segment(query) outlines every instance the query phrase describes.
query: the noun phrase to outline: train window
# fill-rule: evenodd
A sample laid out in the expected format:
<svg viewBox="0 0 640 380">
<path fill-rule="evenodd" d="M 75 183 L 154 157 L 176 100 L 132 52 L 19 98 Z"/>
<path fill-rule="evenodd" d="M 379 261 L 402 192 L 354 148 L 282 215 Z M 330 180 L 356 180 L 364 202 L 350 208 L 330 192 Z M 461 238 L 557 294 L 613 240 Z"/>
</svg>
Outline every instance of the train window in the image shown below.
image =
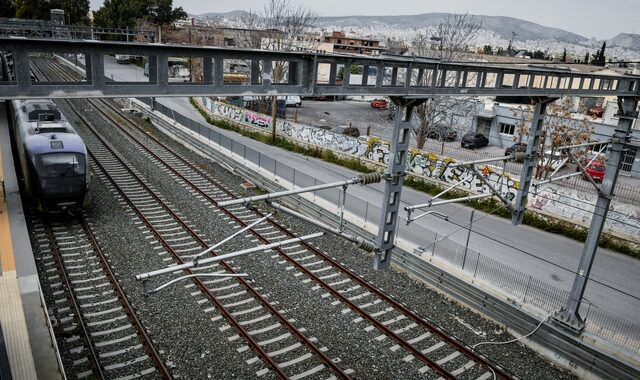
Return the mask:
<svg viewBox="0 0 640 380">
<path fill-rule="evenodd" d="M 46 178 L 79 175 L 85 174 L 85 166 L 84 155 L 79 153 L 48 153 L 37 156 L 35 163 L 35 168 L 41 178 Z"/>
<path fill-rule="evenodd" d="M 38 115 L 38 121 L 54 121 L 56 120 L 54 115 L 49 113 L 41 113 L 39 114 Z"/>
<path fill-rule="evenodd" d="M 51 148 L 54 149 L 62 149 L 64 148 L 63 143 L 62 141 L 57 140 L 55 141 L 51 141 L 50 144 Z"/>
</svg>

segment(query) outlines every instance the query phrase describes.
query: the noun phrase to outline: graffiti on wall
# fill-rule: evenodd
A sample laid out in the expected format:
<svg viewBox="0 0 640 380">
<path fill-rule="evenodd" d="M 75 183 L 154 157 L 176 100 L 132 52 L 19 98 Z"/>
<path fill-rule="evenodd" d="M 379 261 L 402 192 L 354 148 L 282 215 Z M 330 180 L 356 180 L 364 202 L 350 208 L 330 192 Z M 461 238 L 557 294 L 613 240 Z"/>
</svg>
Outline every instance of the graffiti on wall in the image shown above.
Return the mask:
<svg viewBox="0 0 640 380">
<path fill-rule="evenodd" d="M 320 147 L 330 149 L 339 152 L 356 156 L 361 157 L 365 154 L 367 147 L 366 142 L 359 139 L 344 135 L 339 133 L 335 133 L 324 129 L 312 127 L 288 121 L 278 122 L 278 128 L 282 133 L 290 138 Z"/>
<path fill-rule="evenodd" d="M 376 138 L 360 139 L 322 129 L 288 121 L 277 121 L 277 128 L 281 133 L 289 138 L 326 149 L 363 158 L 381 164 L 388 165 L 391 154 L 391 145 Z M 588 227 L 597 195 L 550 184 L 529 196 L 528 207 L 576 221 Z M 407 172 L 419 176 L 438 180 L 449 186 L 459 182 L 459 187 L 476 193 L 489 193 L 490 189 L 470 169 L 463 167 L 450 167 L 454 159 L 440 156 L 434 153 L 412 150 L 407 160 Z M 634 205 L 622 204 L 614 201 L 607 219 L 606 228 L 640 240 L 640 207 Z M 211 113 L 249 126 L 268 129 L 271 123 L 271 117 L 222 103 L 211 101 L 207 98 L 201 98 L 201 102 Z M 481 169 L 482 176 L 497 190 L 508 199 L 514 199 L 517 194 L 519 182 L 507 173 L 503 173 L 500 168 L 487 165 Z"/>
<path fill-rule="evenodd" d="M 209 110 L 213 115 L 237 122 L 245 125 L 262 129 L 271 129 L 272 120 L 270 116 L 248 110 L 225 103 L 210 100 L 209 98 L 201 98 L 201 101 L 207 110 Z"/>
<path fill-rule="evenodd" d="M 589 226 L 597 198 L 596 192 L 585 192 L 560 186 L 548 185 L 529 195 L 529 208 L 536 209 L 554 215 L 560 215 L 568 219 L 574 220 L 585 226 Z M 640 207 L 633 205 L 613 202 L 608 213 L 605 228 L 619 234 L 628 236 L 636 239 L 640 239 Z"/>
</svg>

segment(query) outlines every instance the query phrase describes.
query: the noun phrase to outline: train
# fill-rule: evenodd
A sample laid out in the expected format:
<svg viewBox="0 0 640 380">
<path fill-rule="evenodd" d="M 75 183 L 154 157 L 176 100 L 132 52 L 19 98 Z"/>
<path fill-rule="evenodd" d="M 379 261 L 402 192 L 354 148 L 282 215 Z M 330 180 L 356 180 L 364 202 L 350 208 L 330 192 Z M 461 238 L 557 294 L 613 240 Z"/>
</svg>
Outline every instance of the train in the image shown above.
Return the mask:
<svg viewBox="0 0 640 380">
<path fill-rule="evenodd" d="M 87 149 L 82 139 L 55 103 L 49 99 L 33 99 L 29 100 L 9 100 L 12 130 L 15 139 L 16 153 L 24 180 L 24 189 L 27 195 L 36 205 L 40 212 L 51 213 L 74 212 L 86 207 L 89 201 L 90 174 Z"/>
</svg>

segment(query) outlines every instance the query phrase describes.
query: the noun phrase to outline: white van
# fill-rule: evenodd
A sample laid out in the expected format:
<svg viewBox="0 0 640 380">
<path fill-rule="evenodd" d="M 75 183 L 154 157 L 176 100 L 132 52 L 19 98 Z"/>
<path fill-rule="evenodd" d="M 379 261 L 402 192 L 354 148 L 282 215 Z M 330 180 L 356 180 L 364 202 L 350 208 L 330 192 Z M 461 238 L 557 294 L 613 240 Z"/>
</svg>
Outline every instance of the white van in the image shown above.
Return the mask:
<svg viewBox="0 0 640 380">
<path fill-rule="evenodd" d="M 280 99 L 285 98 L 286 102 L 286 106 L 300 107 L 302 103 L 301 97 L 299 96 L 287 96 L 285 97 L 278 97 L 278 99 Z"/>
</svg>

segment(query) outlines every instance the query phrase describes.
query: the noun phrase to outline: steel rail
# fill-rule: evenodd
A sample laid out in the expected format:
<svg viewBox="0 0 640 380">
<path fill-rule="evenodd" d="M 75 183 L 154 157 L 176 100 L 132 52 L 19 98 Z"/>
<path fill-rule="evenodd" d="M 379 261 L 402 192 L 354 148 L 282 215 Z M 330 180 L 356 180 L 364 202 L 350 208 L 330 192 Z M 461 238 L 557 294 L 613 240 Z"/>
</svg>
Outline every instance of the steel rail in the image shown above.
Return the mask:
<svg viewBox="0 0 640 380">
<path fill-rule="evenodd" d="M 171 379 L 173 378 L 148 334 L 134 311 L 125 294 L 118 282 L 93 234 L 84 217 L 79 217 L 85 236 L 89 241 L 93 249 L 101 264 L 102 268 L 118 297 L 119 301 L 122 305 L 129 320 L 133 325 L 141 339 L 144 349 L 147 354 L 155 364 L 158 371 L 163 379 Z M 75 299 L 75 295 L 71 292 L 73 296 L 73 305 L 77 315 L 81 322 L 83 333 L 87 332 Z M 62 263 L 59 257 L 59 251 L 55 245 L 56 260 L 61 268 Z M 93 345 L 89 342 L 87 345 L 91 351 L 91 355 L 97 358 Z M 64 279 L 67 289 L 72 289 L 69 280 L 64 272 Z M 100 379 L 104 378 L 104 374 L 97 363 L 98 375 Z M 49 230 L 49 239 L 53 238 Z M 47 76 L 44 72 L 40 74 Z"/>
<path fill-rule="evenodd" d="M 46 233 L 49 240 L 49 246 L 51 250 L 58 269 L 58 273 L 62 279 L 67 294 L 67 298 L 70 302 L 79 325 L 81 332 L 82 338 L 88 351 L 88 358 L 94 370 L 94 375 L 99 379 L 107 379 L 106 375 L 103 370 L 100 364 L 99 357 L 94 346 L 87 326 L 86 325 L 80 308 L 70 280 L 68 277 L 62 260 L 60 251 L 57 245 L 57 240 L 52 232 L 52 228 L 48 225 L 49 221 L 46 215 L 43 219 L 43 224 L 46 224 Z"/>
<path fill-rule="evenodd" d="M 509 379 L 514 378 L 500 367 L 492 363 L 455 339 L 438 327 L 427 322 L 421 317 L 403 305 L 399 303 L 370 284 L 308 243 L 300 242 L 309 250 L 323 258 L 356 282 L 375 293 L 379 297 L 419 323 L 425 328 L 432 332 L 475 361 L 493 370 L 502 378 Z M 345 297 L 287 255 L 281 249 L 275 249 L 291 263 L 310 277 L 315 279 L 319 284 L 365 318 L 370 319 L 374 325 L 398 342 L 403 347 L 429 365 L 445 378 L 449 378 L 450 374 L 440 366 L 405 341 L 391 330 L 376 320 L 369 316 L 366 312 L 359 308 Z M 220 189 L 226 192 L 230 197 L 238 198 L 232 193 L 214 181 L 204 172 L 173 152 L 164 144 L 153 136 L 148 136 L 155 142 L 185 165 L 198 173 Z M 165 167 L 185 182 L 211 203 L 218 205 L 218 202 L 170 165 L 165 163 Z M 289 230 L 268 218 L 268 222 L 289 236 L 294 236 Z M 246 223 L 225 208 L 220 209 L 240 224 L 246 227 Z M 139 145 L 155 158 L 163 162 L 158 156 L 138 140 Z M 264 242 L 270 241 L 258 233 L 251 229 L 252 234 Z M 259 216 L 265 216 L 257 210 L 254 210 Z M 130 124 L 134 125 L 131 121 L 127 120 Z"/>
<path fill-rule="evenodd" d="M 265 363 L 269 367 L 274 370 L 279 378 L 284 379 L 288 378 L 282 369 L 269 356 L 253 337 L 242 326 L 238 321 L 211 292 L 201 279 L 195 278 L 193 280 L 198 287 L 216 307 L 221 313 L 233 326 L 242 336 Z M 92 126 L 91 122 L 86 119 L 73 105 L 69 100 L 65 100 L 76 115 L 89 129 L 111 154 L 125 169 L 150 195 L 153 199 L 157 202 L 179 223 L 184 227 L 191 236 L 203 246 L 206 246 L 205 242 L 196 235 L 187 227 L 185 223 L 172 212 L 157 196 L 120 158 L 115 151 L 98 133 Z M 184 260 L 176 253 L 148 219 L 144 215 L 142 211 L 136 206 L 117 183 L 113 177 L 100 161 L 96 158 L 93 152 L 89 151 L 90 156 L 98 167 L 105 175 L 116 190 L 149 229 L 164 248 L 180 264 L 184 264 Z M 184 270 L 188 275 L 195 274 L 189 270 Z M 225 265 L 232 273 L 236 273 L 231 268 Z M 48 65 L 49 63 L 43 60 Z M 52 66 L 49 67 L 53 70 Z"/>
<path fill-rule="evenodd" d="M 342 378 L 347 379 L 351 377 L 343 371 L 337 364 L 322 351 L 307 337 L 303 334 L 266 299 L 259 293 L 242 277 L 236 278 L 257 298 L 264 304 L 267 309 L 277 317 L 280 321 L 284 325 L 318 356 L 335 372 Z M 191 232 L 198 242 L 204 248 L 209 247 L 206 243 L 171 211 L 173 217 L 187 229 Z M 147 149 L 147 152 L 153 156 L 166 167 L 171 167 L 151 151 Z M 229 318 L 235 321 L 234 328 L 237 323 L 239 329 L 246 331 L 229 312 Z M 230 272 L 236 274 L 236 272 L 225 262 L 220 263 Z M 249 338 L 254 341 L 257 347 L 261 348 L 253 338 L 247 332 L 246 334 Z M 180 259 L 179 262 L 180 265 L 185 264 L 184 260 Z M 127 136 L 133 139 L 135 138 L 127 132 Z M 204 285 L 198 278 L 194 280 Z M 224 309 L 223 305 L 219 302 L 219 307 Z M 190 274 L 194 274 L 189 270 L 184 271 Z M 170 247 L 166 243 L 162 243 L 166 247 Z M 143 218 L 146 224 L 150 225 L 147 221 Z M 279 369 L 276 363 L 273 364 Z M 269 356 L 264 351 L 264 355 Z M 218 254 L 211 253 L 215 256 Z M 138 143 L 140 141 L 134 140 Z M 207 292 L 209 290 L 205 287 Z"/>
<path fill-rule="evenodd" d="M 431 323 L 364 280 L 339 263 L 308 243 L 300 242 L 303 246 L 328 262 L 360 285 L 371 291 L 380 298 L 389 303 L 401 312 L 415 321 L 470 358 L 494 371 L 499 377 L 507 379 L 514 378 L 511 374 L 507 373 L 503 368 L 490 362 L 484 357 L 476 353 L 469 347 L 463 344 L 440 328 Z M 329 286 L 315 275 L 291 258 L 281 250 L 277 249 L 279 253 L 293 265 L 313 279 L 324 288 L 342 301 L 396 341 L 406 349 L 431 367 L 442 376 L 446 378 L 452 378 L 450 374 L 442 367 L 423 354 L 384 325 L 376 320 L 350 301 L 343 295 Z M 147 135 L 153 140 L 180 161 L 191 169 L 195 171 L 233 198 L 237 198 L 233 193 L 214 181 L 204 172 L 171 151 L 168 147 L 153 136 Z M 164 162 L 166 167 L 197 191 L 213 204 L 218 205 L 216 201 L 176 170 Z M 268 222 L 287 235 L 293 236 L 290 231 L 273 220 Z M 245 227 L 246 223 L 225 208 L 221 207 L 224 212 Z M 157 155 L 140 142 L 137 142 L 140 146 L 157 159 L 163 162 Z M 263 237 L 252 229 L 251 233 L 263 242 L 269 242 L 269 240 Z M 254 210 L 260 217 L 264 216 L 260 211 Z M 136 125 L 125 117 L 128 123 L 134 126 Z"/>
<path fill-rule="evenodd" d="M 322 351 L 284 316 L 265 298 L 242 277 L 238 277 L 238 279 L 280 322 L 338 375 L 345 379 L 351 378 L 337 364 Z M 198 286 L 202 290 L 240 334 L 244 337 L 263 360 L 270 367 L 282 378 L 288 377 L 279 366 L 270 357 L 255 340 L 212 293 L 200 279 L 195 278 L 194 281 Z M 114 152 L 110 146 L 100 135 L 86 118 L 77 111 L 73 105 L 69 103 L 71 108 L 113 155 L 126 169 L 145 189 L 177 222 L 183 226 L 202 247 L 206 248 L 207 244 L 170 209 L 148 187 Z M 180 264 L 184 264 L 184 260 L 180 258 L 135 205 L 130 201 L 126 195 L 94 155 L 90 152 L 93 159 L 116 189 L 154 234 L 165 248 L 169 251 Z M 223 268 L 232 273 L 237 274 L 227 263 L 222 262 Z M 116 125 L 120 125 L 112 118 L 108 119 Z M 185 270 L 189 275 L 194 273 L 189 270 Z M 100 111 L 101 107 L 95 107 Z"/>
<path fill-rule="evenodd" d="M 156 365 L 163 379 L 172 379 L 168 369 L 152 341 L 146 332 L 141 322 L 135 313 L 124 292 L 120 286 L 103 253 L 98 243 L 85 218 L 82 216 L 81 223 L 85 234 L 90 241 L 100 261 L 102 266 L 117 294 L 121 304 L 125 307 L 125 312 L 134 326 L 143 341 L 143 345 L 147 353 Z"/>
</svg>

